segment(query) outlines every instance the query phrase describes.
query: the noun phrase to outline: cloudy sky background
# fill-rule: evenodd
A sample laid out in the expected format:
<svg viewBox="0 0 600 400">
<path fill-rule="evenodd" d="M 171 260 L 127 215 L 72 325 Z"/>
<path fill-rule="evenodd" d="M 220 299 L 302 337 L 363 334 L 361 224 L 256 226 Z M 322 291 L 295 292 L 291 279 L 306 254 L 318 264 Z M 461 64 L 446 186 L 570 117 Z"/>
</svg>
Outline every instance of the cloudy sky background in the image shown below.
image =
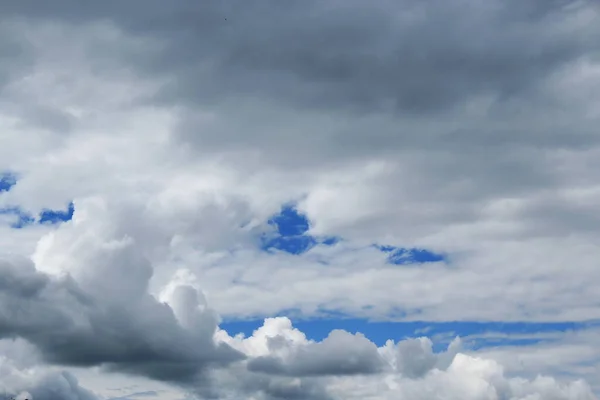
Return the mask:
<svg viewBox="0 0 600 400">
<path fill-rule="evenodd" d="M 452 0 L 158 1 L 1 0 L 0 9 L 0 393 L 38 400 L 65 399 L 357 399 L 590 400 L 600 394 L 600 303 L 598 295 L 600 244 L 600 6 L 593 0 Z"/>
</svg>

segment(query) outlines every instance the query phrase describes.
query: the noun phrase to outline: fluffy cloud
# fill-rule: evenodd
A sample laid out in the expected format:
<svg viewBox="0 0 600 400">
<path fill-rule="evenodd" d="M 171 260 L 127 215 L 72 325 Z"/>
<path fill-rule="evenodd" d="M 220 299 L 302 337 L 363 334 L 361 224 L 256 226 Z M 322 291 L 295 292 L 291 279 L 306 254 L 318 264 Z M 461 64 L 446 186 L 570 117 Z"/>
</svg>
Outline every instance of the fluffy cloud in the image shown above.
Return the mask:
<svg viewBox="0 0 600 400">
<path fill-rule="evenodd" d="M 444 396 L 467 399 L 526 398 L 533 396 L 570 400 L 595 398 L 588 386 L 582 382 L 562 384 L 549 377 L 541 377 L 531 380 L 506 377 L 501 366 L 494 361 L 481 359 L 461 353 L 460 341 L 454 340 L 444 353 L 433 353 L 431 340 L 425 338 L 409 339 L 395 343 L 391 341 L 379 348 L 360 334 L 354 335 L 345 331 L 333 331 L 321 342 L 310 341 L 285 318 L 268 319 L 251 337 L 231 336 L 217 328 L 218 318 L 195 288 L 175 283 L 165 289 L 163 295 L 170 303 L 160 303 L 146 292 L 121 293 L 117 290 L 109 297 L 98 275 L 98 286 L 86 286 L 86 280 L 94 271 L 107 275 L 113 267 L 113 281 L 128 280 L 128 269 L 135 268 L 135 264 L 124 265 L 114 262 L 124 256 L 118 242 L 102 242 L 97 235 L 95 241 L 110 257 L 97 250 L 94 254 L 97 264 L 71 275 L 63 271 L 50 275 L 38 271 L 30 264 L 15 265 L 4 263 L 2 274 L 5 283 L 2 287 L 2 327 L 5 335 L 27 339 L 2 348 L 6 386 L 4 390 L 11 394 L 43 399 L 58 396 L 81 399 L 96 399 L 95 395 L 79 386 L 76 379 L 68 372 L 37 373 L 35 363 L 41 361 L 78 366 L 103 366 L 109 369 L 145 376 L 174 383 L 201 396 L 232 398 L 242 395 L 259 399 L 296 398 L 326 399 L 347 398 L 398 398 L 417 399 Z M 77 220 L 60 227 L 50 238 L 77 232 L 74 226 L 85 222 Z M 79 243 L 70 235 L 72 246 L 90 245 L 84 237 Z M 43 265 L 45 254 L 39 254 L 37 262 Z M 51 243 L 43 246 L 48 254 L 53 248 Z M 63 249 L 65 257 L 72 253 Z"/>
<path fill-rule="evenodd" d="M 250 371 L 297 376 L 326 375 L 340 375 L 367 374 L 379 372 L 383 369 L 383 364 L 377 351 L 376 346 L 363 336 L 356 336 L 341 330 L 334 330 L 323 342 L 311 344 L 292 354 L 287 361 L 283 361 L 275 357 L 261 357 L 253 359 L 249 364 Z M 269 348 L 277 348 L 284 345 L 278 337 L 269 341 Z"/>
<path fill-rule="evenodd" d="M 2 310 L 0 324 L 3 335 L 23 337 L 38 347 L 46 361 L 77 366 L 105 365 L 109 369 L 145 375 L 156 379 L 170 381 L 186 381 L 195 378 L 209 364 L 224 364 L 245 357 L 226 345 L 217 345 L 211 340 L 219 320 L 211 309 L 201 309 L 201 299 L 192 287 L 176 287 L 169 304 L 159 302 L 147 292 L 148 282 L 152 275 L 152 265 L 141 255 L 132 238 L 118 234 L 102 225 L 102 221 L 78 216 L 73 222 L 64 225 L 41 240 L 34 258 L 38 267 L 27 261 L 18 264 L 2 263 Z M 99 223 L 91 228 L 90 223 Z"/>
<path fill-rule="evenodd" d="M 217 332 L 217 340 L 222 340 L 245 352 L 250 358 L 247 362 L 249 371 L 262 374 L 263 378 L 256 377 L 254 388 L 258 387 L 257 382 L 269 382 L 261 390 L 265 398 L 297 398 L 287 393 L 281 396 L 267 392 L 275 386 L 286 385 L 295 389 L 299 398 L 322 398 L 415 399 L 447 398 L 452 399 L 498 399 L 502 398 L 521 399 L 537 398 L 544 399 L 595 399 L 588 385 L 582 381 L 571 383 L 561 383 L 549 377 L 539 376 L 533 379 L 513 378 L 506 375 L 501 365 L 492 360 L 465 354 L 461 349 L 460 340 L 454 340 L 445 352 L 434 353 L 430 339 L 424 337 L 396 342 L 390 341 L 379 348 L 363 337 L 354 335 L 344 331 L 335 331 L 321 342 L 308 341 L 303 333 L 294 328 L 288 318 L 266 319 L 264 325 L 247 338 L 241 336 L 231 337 L 224 331 Z M 269 375 L 281 376 L 282 372 L 291 377 L 266 380 Z M 245 375 L 238 371 L 236 377 L 245 380 Z M 349 370 L 355 365 L 362 365 L 362 369 Z M 377 374 L 373 369 L 374 360 L 379 370 Z M 327 391 L 315 394 L 316 388 Z"/>
</svg>

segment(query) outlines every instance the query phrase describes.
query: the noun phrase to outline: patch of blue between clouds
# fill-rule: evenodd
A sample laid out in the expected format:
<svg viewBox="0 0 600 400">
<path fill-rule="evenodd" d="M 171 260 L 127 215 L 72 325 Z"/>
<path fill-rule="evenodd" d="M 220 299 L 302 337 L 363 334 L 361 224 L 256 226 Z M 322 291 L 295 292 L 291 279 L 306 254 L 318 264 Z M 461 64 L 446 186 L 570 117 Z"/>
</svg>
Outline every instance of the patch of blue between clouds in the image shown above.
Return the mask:
<svg viewBox="0 0 600 400">
<path fill-rule="evenodd" d="M 387 340 L 391 339 L 397 342 L 404 339 L 425 336 L 431 338 L 434 343 L 434 351 L 444 351 L 450 341 L 459 335 L 462 339 L 464 347 L 470 350 L 477 350 L 485 348 L 511 346 L 527 346 L 555 340 L 551 333 L 559 334 L 569 331 L 574 331 L 600 325 L 596 322 L 572 322 L 540 323 L 516 322 L 427 322 L 420 321 L 408 322 L 374 321 L 350 318 L 342 319 L 324 319 L 296 320 L 292 319 L 294 327 L 305 333 L 308 339 L 319 341 L 325 339 L 333 329 L 342 329 L 352 333 L 362 333 L 377 345 L 382 346 Z M 252 335 L 255 330 L 262 326 L 263 320 L 225 320 L 219 325 L 231 335 L 242 333 L 247 337 Z"/>
<path fill-rule="evenodd" d="M 16 175 L 9 172 L 3 172 L 5 173 L 0 173 L 0 193 L 4 192 L 8 192 L 14 185 L 16 185 L 17 180 Z"/>
<path fill-rule="evenodd" d="M 70 202 L 67 207 L 66 211 L 61 210 L 57 210 L 45 209 L 40 212 L 39 219 L 39 224 L 54 224 L 69 221 L 72 219 L 74 212 L 74 206 L 73 202 Z"/>
<path fill-rule="evenodd" d="M 71 220 L 74 213 L 74 206 L 72 202 L 68 204 L 68 205 L 66 210 L 58 210 L 44 209 L 39 214 L 37 222 L 40 224 L 52 225 Z M 8 215 L 12 216 L 17 220 L 9 225 L 15 229 L 19 229 L 24 228 L 35 223 L 36 219 L 30 214 L 17 207 L 7 207 L 5 208 L 0 208 L 0 215 Z"/>
<path fill-rule="evenodd" d="M 69 221 L 72 219 L 74 212 L 74 206 L 73 202 L 70 202 L 65 210 L 59 210 L 45 209 L 40 212 L 37 221 L 40 224 L 57 224 L 63 222 Z M 15 206 L 0 208 L 0 215 L 8 215 L 14 217 L 16 221 L 10 224 L 10 226 L 15 229 L 20 229 L 33 224 L 36 222 L 36 218 L 19 207 Z M 0 193 L 9 191 L 16 185 L 18 180 L 15 174 L 9 172 L 0 173 Z"/>
<path fill-rule="evenodd" d="M 317 237 L 307 234 L 310 228 L 310 223 L 306 215 L 299 212 L 293 204 L 289 204 L 283 206 L 280 212 L 267 222 L 276 229 L 274 235 L 264 235 L 261 239 L 261 249 L 269 252 L 280 251 L 295 255 L 303 254 L 315 246 L 319 245 L 332 246 L 339 242 L 342 238 L 333 236 L 329 237 Z M 445 257 L 441 255 L 426 249 L 404 248 L 387 245 L 374 245 L 374 247 L 385 253 L 388 253 L 388 263 L 398 265 L 419 264 L 445 261 Z"/>
<path fill-rule="evenodd" d="M 600 326 L 597 322 L 532 323 L 524 322 L 478 322 L 474 321 L 444 322 L 410 321 L 412 322 L 374 321 L 350 317 L 341 312 L 320 310 L 318 318 L 306 319 L 294 310 L 286 310 L 279 314 L 291 318 L 295 327 L 306 334 L 309 339 L 320 341 L 327 337 L 332 330 L 341 329 L 354 333 L 360 332 L 380 347 L 389 339 L 399 341 L 404 339 L 425 336 L 430 337 L 434 344 L 434 351 L 443 351 L 456 336 L 462 337 L 464 347 L 470 350 L 508 346 L 528 346 L 555 340 L 564 332 L 587 328 L 591 325 Z M 303 254 L 316 245 L 334 245 L 343 239 L 338 237 L 317 238 L 307 234 L 310 227 L 309 219 L 297 210 L 294 205 L 284 205 L 279 214 L 273 216 L 268 223 L 275 228 L 275 234 L 262 236 L 262 249 L 269 252 L 280 251 L 295 255 Z M 398 265 L 418 265 L 427 263 L 448 262 L 447 256 L 427 249 L 398 247 L 390 245 L 373 244 L 373 247 L 386 254 L 388 263 Z M 241 332 L 247 337 L 264 324 L 262 319 L 240 320 L 225 320 L 220 324 L 231 336 Z M 407 316 L 401 309 L 387 316 L 403 318 Z"/>
<path fill-rule="evenodd" d="M 336 237 L 317 237 L 306 234 L 310 229 L 310 224 L 306 216 L 302 214 L 292 205 L 284 205 L 279 214 L 273 216 L 267 223 L 275 228 L 275 233 L 271 235 L 263 235 L 261 238 L 261 249 L 268 252 L 279 251 L 285 252 L 291 254 L 298 255 L 306 252 L 318 244 L 329 246 L 336 244 L 341 239 Z"/>
<path fill-rule="evenodd" d="M 388 253 L 388 263 L 399 265 L 413 264 L 417 263 L 420 264 L 424 263 L 441 262 L 445 261 L 445 256 L 425 249 L 409 248 L 410 249 L 386 245 L 376 245 L 374 246 L 383 252 Z"/>
</svg>

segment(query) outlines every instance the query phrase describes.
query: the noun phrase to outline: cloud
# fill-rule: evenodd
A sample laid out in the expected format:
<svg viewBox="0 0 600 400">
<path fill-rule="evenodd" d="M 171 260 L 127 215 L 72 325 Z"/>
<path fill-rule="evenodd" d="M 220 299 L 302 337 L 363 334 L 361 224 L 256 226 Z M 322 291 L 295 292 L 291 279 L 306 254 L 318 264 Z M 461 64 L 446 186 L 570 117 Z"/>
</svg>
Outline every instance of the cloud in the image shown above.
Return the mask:
<svg viewBox="0 0 600 400">
<path fill-rule="evenodd" d="M 168 76 L 174 79 L 161 94 L 163 102 L 183 99 L 206 104 L 238 93 L 251 94 L 260 91 L 261 96 L 277 97 L 305 107 L 334 108 L 368 111 L 387 109 L 414 112 L 435 111 L 448 108 L 466 99 L 489 94 L 503 98 L 535 92 L 538 85 L 568 62 L 598 47 L 593 38 L 594 29 L 584 29 L 577 12 L 590 5 L 586 1 L 570 5 L 561 1 L 521 3 L 459 1 L 451 3 L 434 0 L 423 2 L 405 1 L 401 3 L 378 1 L 376 6 L 366 6 L 358 2 L 339 4 L 331 2 L 294 2 L 283 5 L 266 0 L 249 7 L 235 2 L 198 4 L 185 2 L 168 11 L 157 1 L 130 4 L 125 7 L 113 1 L 87 7 L 68 1 L 61 1 L 51 8 L 32 2 L 7 1 L 2 6 L 3 15 L 75 23 L 91 23 L 106 18 L 128 34 L 151 38 L 163 45 L 148 54 L 118 54 L 147 74 Z M 466 9 L 478 18 L 467 18 Z"/>
<path fill-rule="evenodd" d="M 321 399 L 348 398 L 395 398 L 399 396 L 409 399 L 431 398 L 444 394 L 466 399 L 491 399 L 497 396 L 524 399 L 529 395 L 550 396 L 559 399 L 595 399 L 589 387 L 581 382 L 564 384 L 547 377 L 528 379 L 506 377 L 500 364 L 462 353 L 459 340 L 452 342 L 446 352 L 434 353 L 430 339 L 420 338 L 387 343 L 379 348 L 363 336 L 337 330 L 320 342 L 309 341 L 286 317 L 269 319 L 250 337 L 232 337 L 216 327 L 218 318 L 194 288 L 182 286 L 176 281 L 163 292 L 170 304 L 146 303 L 128 293 L 112 292 L 112 298 L 103 298 L 102 281 L 96 280 L 98 287 L 86 286 L 80 271 L 64 277 L 37 272 L 30 264 L 4 265 L 1 274 L 5 283 L 1 288 L 4 319 L 1 324 L 6 335 L 24 337 L 35 348 L 22 342 L 0 349 L 20 371 L 30 368 L 42 361 L 81 366 L 104 365 L 110 369 L 170 381 L 199 395 L 226 398 L 253 396 L 258 399 L 299 398 Z M 73 376 L 65 372 L 44 374 L 32 384 L 11 379 L 12 385 L 4 390 L 12 394 L 26 393 L 34 398 L 49 398 L 59 392 L 66 397 L 93 399 L 95 395 L 79 387 Z M 67 223 L 56 232 L 65 234 L 75 229 Z M 117 277 L 128 279 L 121 266 Z M 160 310 L 172 310 L 170 320 Z M 96 264 L 93 270 L 108 274 Z M 110 250 L 119 251 L 117 244 L 113 243 Z M 73 224 L 86 222 L 76 218 Z M 225 356 L 239 354 L 234 359 Z M 185 343 L 189 336 L 194 342 Z"/>
<path fill-rule="evenodd" d="M 436 398 L 443 395 L 449 398 L 476 399 L 512 398 L 521 399 L 537 396 L 542 399 L 596 399 L 584 382 L 562 383 L 548 377 L 539 376 L 532 379 L 508 378 L 499 363 L 462 353 L 456 340 L 444 353 L 433 353 L 428 338 L 419 338 L 397 342 L 389 341 L 386 345 L 375 349 L 389 368 L 376 374 L 367 374 L 357 371 L 350 377 L 333 370 L 325 371 L 308 378 L 282 377 L 263 372 L 259 373 L 249 371 L 239 364 L 234 364 L 227 368 L 214 371 L 209 375 L 214 381 L 212 386 L 192 386 L 189 390 L 226 399 L 242 396 L 259 399 L 305 398 L 309 399 L 362 398 L 392 399 L 400 397 L 410 399 Z M 95 400 L 99 397 L 80 386 L 72 374 L 38 367 L 38 351 L 24 341 L 8 342 L 4 340 L 0 349 L 2 353 L 2 391 L 12 395 L 28 396 L 34 399 L 70 398 Z M 321 351 L 316 358 L 326 362 L 340 362 L 338 349 L 344 349 L 349 356 L 354 351 L 351 338 L 357 337 L 342 331 L 320 342 L 307 341 L 303 333 L 294 328 L 288 318 L 267 319 L 263 326 L 248 338 L 231 337 L 221 330 L 217 335 L 216 341 L 224 340 L 240 349 L 244 348 L 248 357 L 255 357 L 260 354 L 280 355 L 282 351 L 301 352 L 317 345 Z M 269 344 L 276 338 L 284 339 L 287 349 Z M 422 363 L 425 359 L 438 361 Z"/>
<path fill-rule="evenodd" d="M 244 357 L 226 345 L 216 345 L 211 338 L 219 320 L 211 309 L 198 309 L 202 301 L 193 288 L 176 287 L 171 300 L 172 306 L 157 301 L 147 293 L 147 285 L 152 273 L 152 266 L 138 252 L 131 238 L 114 236 L 100 226 L 90 231 L 89 222 L 81 216 L 72 223 L 65 224 L 44 239 L 35 258 L 39 268 L 55 272 L 49 275 L 38 270 L 29 262 L 14 264 L 3 262 L 1 269 L 1 286 L 2 308 L 0 330 L 4 337 L 23 337 L 38 347 L 47 362 L 77 366 L 104 366 L 111 370 L 135 373 L 166 381 L 186 381 L 192 379 L 210 364 L 226 364 Z"/>
<path fill-rule="evenodd" d="M 390 340 L 383 346 L 378 348 L 364 337 L 356 336 L 344 331 L 335 331 L 327 338 L 320 342 L 308 341 L 303 333 L 294 328 L 288 318 L 265 319 L 264 325 L 247 338 L 240 336 L 232 337 L 222 330 L 217 333 L 218 340 L 222 340 L 243 351 L 250 357 L 247 362 L 249 371 L 257 373 L 256 382 L 263 382 L 270 376 L 291 375 L 285 382 L 298 389 L 322 387 L 331 398 L 356 398 L 391 399 L 395 398 L 422 399 L 444 397 L 454 399 L 485 399 L 506 398 L 525 399 L 532 395 L 542 398 L 570 399 L 574 398 L 595 399 L 589 387 L 581 381 L 565 384 L 548 377 L 540 376 L 530 379 L 508 377 L 501 365 L 492 360 L 465 354 L 461 348 L 459 338 L 452 342 L 445 352 L 433 353 L 431 341 L 426 337 L 403 340 L 396 343 Z M 345 368 L 350 359 L 363 367 L 351 371 Z M 375 372 L 373 367 L 374 358 L 378 367 L 387 366 Z M 311 397 L 305 393 L 303 398 L 322 398 Z M 309 374 L 311 378 L 300 378 Z M 238 371 L 239 376 L 245 375 Z"/>
<path fill-rule="evenodd" d="M 233 361 L 243 356 L 225 346 L 213 346 L 210 333 L 203 338 L 198 331 L 192 332 L 181 328 L 169 307 L 147 298 L 137 299 L 128 298 L 118 303 L 102 301 L 92 293 L 86 293 L 71 279 L 57 280 L 36 272 L 27 264 L 14 267 L 4 265 L 2 269 L 3 282 L 2 289 L 3 308 L 0 326 L 4 337 L 23 337 L 38 347 L 47 362 L 77 366 L 105 366 L 110 369 L 132 372 L 167 381 L 187 380 L 201 372 L 202 368 L 211 363 L 219 364 Z M 210 318 L 200 314 L 196 318 L 205 318 L 203 330 L 210 332 Z"/>
<path fill-rule="evenodd" d="M 484 348 L 477 350 L 481 357 L 495 359 L 514 375 L 518 375 L 531 379 L 540 374 L 548 376 L 563 376 L 568 379 L 586 379 L 596 394 L 598 393 L 599 385 L 596 377 L 598 369 L 597 365 L 598 351 L 595 344 L 598 339 L 599 331 L 597 327 L 590 327 L 586 329 L 575 329 L 556 336 L 551 340 L 542 341 L 534 345 L 526 346 L 515 346 L 507 345 Z M 543 335 L 530 335 L 535 338 L 544 337 Z"/>
<path fill-rule="evenodd" d="M 96 400 L 100 399 L 94 393 L 82 387 L 75 376 L 68 372 L 39 366 L 39 355 L 36 348 L 21 339 L 1 339 L 0 344 L 0 398 L 15 398 L 19 400 L 29 399 L 42 400 L 50 400 L 58 398 L 73 400 Z"/>
<path fill-rule="evenodd" d="M 380 372 L 384 366 L 383 361 L 377 352 L 376 346 L 362 335 L 354 335 L 342 330 L 333 330 L 323 342 L 310 344 L 296 352 L 288 355 L 286 360 L 274 357 L 259 357 L 250 361 L 248 365 L 250 371 L 263 372 L 275 375 L 279 374 L 295 376 L 368 374 Z M 268 345 L 271 349 L 286 346 L 285 339 L 278 336 L 269 340 Z"/>
<path fill-rule="evenodd" d="M 457 398 L 475 399 L 505 396 L 524 399 L 528 395 L 548 396 L 551 392 L 559 399 L 595 399 L 589 387 L 581 382 L 566 385 L 549 378 L 527 380 L 505 377 L 502 368 L 494 361 L 481 359 L 461 353 L 460 342 L 453 342 L 445 353 L 434 353 L 430 339 L 422 338 L 389 343 L 379 348 L 363 336 L 337 330 L 320 342 L 310 341 L 285 318 L 268 319 L 250 338 L 232 337 L 217 328 L 218 318 L 194 287 L 182 286 L 175 280 L 163 294 L 170 302 L 161 304 L 141 292 L 120 292 L 116 286 L 109 297 L 101 279 L 93 271 L 106 275 L 117 269 L 114 276 L 125 282 L 133 276 L 136 284 L 144 286 L 142 281 L 126 269 L 136 268 L 134 262 L 124 266 L 114 262 L 124 255 L 118 241 L 106 243 L 95 237 L 112 256 L 104 263 L 106 255 L 99 251 L 93 252 L 96 263 L 93 269 L 71 270 L 68 275 L 48 275 L 35 270 L 31 264 L 3 265 L 2 331 L 7 335 L 22 337 L 35 346 L 36 352 L 26 345 L 17 355 L 27 364 L 24 354 L 37 355 L 46 362 L 82 366 L 104 365 L 112 370 L 141 375 L 174 383 L 200 395 L 221 398 L 243 394 L 267 399 L 290 398 L 332 399 L 339 395 L 345 398 L 364 398 L 366 392 L 378 398 L 393 398 L 400 396 L 410 399 L 428 398 L 444 393 Z M 37 399 L 52 393 L 73 391 L 80 398 L 95 398 L 87 390 L 81 389 L 69 373 L 59 373 L 45 377 L 27 390 L 24 385 L 6 388 L 11 394 L 26 390 Z M 57 237 L 70 237 L 87 222 L 76 218 L 54 232 Z M 58 241 L 45 247 L 46 254 L 59 245 Z M 72 246 L 91 246 L 88 238 Z M 38 264 L 50 255 L 38 255 Z M 67 255 L 73 252 L 63 250 L 60 254 Z M 95 283 L 92 287 L 84 277 Z M 135 289 L 133 280 L 128 286 Z M 71 266 L 66 259 L 65 268 Z"/>
<path fill-rule="evenodd" d="M 254 338 L 213 340 L 221 315 L 229 319 L 280 315 L 292 311 L 304 319 L 334 313 L 363 318 L 432 321 L 587 321 L 600 318 L 597 299 L 599 106 L 599 8 L 594 1 L 378 1 L 374 3 L 325 1 L 181 2 L 167 6 L 161 1 L 52 2 L 4 0 L 0 5 L 0 158 L 0 170 L 16 174 L 0 178 L 0 269 L 0 335 L 23 338 L 40 351 L 40 363 L 94 368 L 147 377 L 184 386 L 198 395 L 237 398 L 398 398 L 528 398 L 591 398 L 585 384 L 563 384 L 559 378 L 513 378 L 494 362 L 452 348 L 442 355 L 433 352 L 429 340 L 415 339 L 380 348 L 359 335 L 336 330 L 322 342 L 312 342 L 285 322 L 270 322 Z M 292 204 L 305 221 L 293 233 L 297 247 L 274 234 L 273 217 Z M 55 375 L 56 385 L 74 390 L 73 379 Z M 27 215 L 62 223 L 22 224 Z M 403 257 L 444 261 L 407 266 Z M 372 245 L 394 246 L 392 258 Z"/>
</svg>

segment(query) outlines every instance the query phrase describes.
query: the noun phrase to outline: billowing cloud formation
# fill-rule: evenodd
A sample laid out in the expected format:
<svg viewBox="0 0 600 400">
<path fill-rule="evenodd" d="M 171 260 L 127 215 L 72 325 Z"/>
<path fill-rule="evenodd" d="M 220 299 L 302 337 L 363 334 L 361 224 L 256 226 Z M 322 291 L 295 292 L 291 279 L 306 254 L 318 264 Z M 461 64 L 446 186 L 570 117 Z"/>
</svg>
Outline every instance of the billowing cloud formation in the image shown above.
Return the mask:
<svg viewBox="0 0 600 400">
<path fill-rule="evenodd" d="M 360 317 L 431 321 L 587 321 L 600 319 L 597 266 L 600 192 L 598 124 L 600 116 L 600 7 L 593 0 L 514 0 L 288 1 L 176 1 L 144 0 L 95 2 L 8 0 L 0 1 L 0 329 L 2 341 L 19 337 L 39 352 L 36 365 L 13 365 L 6 355 L 1 383 L 10 394 L 28 393 L 36 398 L 90 398 L 69 373 L 56 372 L 54 366 L 93 368 L 168 382 L 199 396 L 238 399 L 432 399 L 593 399 L 585 383 L 563 383 L 564 377 L 597 376 L 597 356 L 571 370 L 558 370 L 556 378 L 514 377 L 492 360 L 461 350 L 458 340 L 445 352 L 433 353 L 431 341 L 421 337 L 378 347 L 361 335 L 334 329 L 322 342 L 311 341 L 284 319 L 270 319 L 250 338 L 231 337 L 218 329 L 219 313 L 227 318 L 266 317 L 291 312 L 307 318 L 335 313 Z M 304 236 L 341 239 L 326 246 L 316 242 L 299 255 L 261 249 L 271 218 L 289 203 L 310 220 Z M 445 255 L 425 266 L 411 261 L 393 263 L 373 244 Z M 67 203 L 74 206 L 56 224 L 16 224 L 21 215 L 40 216 L 47 210 L 64 210 Z M 558 359 L 545 351 L 537 367 Z M 597 347 L 598 337 L 591 335 L 586 350 Z"/>
<path fill-rule="evenodd" d="M 436 354 L 432 352 L 429 338 L 403 340 L 396 344 L 391 341 L 379 348 L 370 343 L 387 369 L 378 374 L 365 374 L 358 371 L 350 378 L 343 369 L 325 371 L 317 362 L 312 364 L 312 377 L 300 379 L 296 377 L 282 378 L 266 372 L 250 372 L 239 365 L 224 369 L 210 377 L 224 386 L 194 387 L 195 392 L 210 393 L 218 398 L 233 398 L 241 396 L 264 399 L 306 398 L 311 399 L 364 398 L 391 399 L 395 398 L 418 399 L 436 398 L 489 399 L 505 398 L 524 399 L 532 398 L 566 400 L 596 399 L 584 382 L 561 384 L 548 377 L 538 377 L 532 380 L 506 377 L 501 366 L 495 362 L 466 355 L 458 352 L 458 342 L 453 342 L 447 352 Z M 19 396 L 45 400 L 57 398 L 94 400 L 98 397 L 80 386 L 70 372 L 46 371 L 32 365 L 36 360 L 37 352 L 24 341 L 12 342 L 2 341 L 1 391 Z M 341 356 L 335 346 L 349 345 L 351 341 L 337 341 L 336 345 L 328 345 L 336 335 L 354 336 L 344 332 L 333 335 L 319 343 L 308 341 L 301 332 L 293 328 L 288 318 L 267 319 L 264 325 L 249 338 L 231 337 L 219 330 L 215 341 L 226 341 L 236 347 L 245 351 L 248 357 L 259 357 L 266 354 L 276 357 L 284 353 L 288 354 L 309 351 L 311 347 L 320 346 L 322 350 L 316 358 L 329 364 L 333 360 L 343 365 L 344 360 L 356 359 L 353 346 L 344 347 L 345 355 Z M 275 349 L 271 345 L 274 339 L 286 344 Z M 435 360 L 426 367 L 422 364 L 424 359 Z M 307 373 L 307 367 L 301 373 Z"/>
<path fill-rule="evenodd" d="M 268 319 L 251 337 L 231 337 L 223 331 L 218 332 L 217 339 L 222 340 L 245 352 L 251 358 L 247 362 L 250 371 L 268 376 L 279 375 L 284 371 L 290 378 L 277 378 L 277 382 L 285 382 L 296 389 L 299 398 L 316 398 L 379 399 L 434 399 L 438 398 L 463 399 L 497 399 L 501 398 L 524 399 L 530 398 L 551 399 L 595 399 L 590 389 L 583 381 L 562 385 L 552 378 L 540 376 L 532 380 L 507 377 L 499 363 L 464 354 L 460 347 L 460 340 L 453 341 L 445 352 L 433 353 L 432 342 L 426 338 L 408 339 L 396 343 L 389 341 L 385 346 L 378 348 L 364 337 L 356 336 L 344 331 L 335 331 L 320 343 L 307 340 L 303 333 L 292 327 L 288 318 Z M 267 398 L 279 398 L 277 395 L 270 394 L 262 389 Z M 320 387 L 328 392 L 313 392 Z M 312 390 L 311 394 L 300 393 L 304 390 Z M 362 369 L 354 367 L 352 363 L 362 365 Z M 297 398 L 287 394 L 280 398 Z M 375 364 L 379 370 L 375 374 Z M 272 380 L 267 387 L 272 387 Z"/>
<path fill-rule="evenodd" d="M 190 287 L 176 287 L 171 298 L 172 306 L 157 301 L 147 292 L 148 282 L 152 275 L 152 266 L 140 255 L 133 239 L 105 229 L 100 220 L 77 217 L 73 222 L 63 226 L 43 239 L 35 258 L 39 269 L 54 270 L 54 275 L 38 271 L 30 261 L 14 264 L 3 262 L 0 268 L 2 280 L 0 330 L 5 337 L 14 336 L 23 337 L 38 347 L 48 362 L 78 366 L 104 365 L 110 369 L 140 374 L 161 380 L 184 381 L 193 379 L 209 364 L 221 364 L 240 359 L 244 356 L 225 345 L 215 345 L 212 338 L 219 319 L 211 309 L 201 308 L 203 299 Z M 89 226 L 94 222 L 100 225 Z"/>
<path fill-rule="evenodd" d="M 93 242 L 113 257 L 105 259 L 106 253 L 94 252 L 96 264 L 58 276 L 36 271 L 31 264 L 16 265 L 5 263 L 2 269 L 2 330 L 5 336 L 17 336 L 26 339 L 2 348 L 5 392 L 40 399 L 56 398 L 95 399 L 95 395 L 79 386 L 76 379 L 68 372 L 28 373 L 38 356 L 47 362 L 78 366 L 98 366 L 175 383 L 200 395 L 221 398 L 248 396 L 269 399 L 305 398 L 316 399 L 352 398 L 436 398 L 441 395 L 466 399 L 527 398 L 531 396 L 566 400 L 595 398 L 589 387 L 582 382 L 562 385 L 551 378 L 537 378 L 533 381 L 505 378 L 502 368 L 494 361 L 480 359 L 460 353 L 460 341 L 454 340 L 444 353 L 433 353 L 431 341 L 427 338 L 409 339 L 395 343 L 391 341 L 379 348 L 363 336 L 337 330 L 320 342 L 310 341 L 285 318 L 268 319 L 251 337 L 231 336 L 217 328 L 218 318 L 195 288 L 173 284 L 164 292 L 170 303 L 159 303 L 144 290 L 128 293 L 115 290 L 113 297 L 107 296 L 101 277 L 97 276 L 98 286 L 85 286 L 95 271 L 113 275 L 114 282 L 128 279 L 128 270 L 135 270 L 135 263 L 124 265 L 117 262 L 125 254 L 118 242 Z M 73 224 L 64 226 L 46 239 L 45 254 L 38 254 L 40 263 L 60 242 L 61 234 L 76 232 L 86 222 L 76 219 Z M 81 234 L 79 243 L 72 235 L 70 243 L 75 247 L 91 244 Z M 131 261 L 130 254 L 123 259 Z"/>
<path fill-rule="evenodd" d="M 323 342 L 311 344 L 292 354 L 286 363 L 274 357 L 260 357 L 252 360 L 249 364 L 249 370 L 274 374 L 286 374 L 296 376 L 325 375 L 364 374 L 379 372 L 382 368 L 383 364 L 374 345 L 363 336 L 355 336 L 341 330 L 334 330 Z M 276 349 L 282 345 L 280 336 L 269 340 L 269 348 Z"/>
<path fill-rule="evenodd" d="M 41 240 L 35 259 L 40 268 L 46 262 L 49 273 L 40 272 L 30 263 L 3 262 L 2 271 L 2 331 L 5 336 L 16 336 L 28 340 L 2 348 L 3 353 L 18 361 L 3 357 L 7 393 L 43 399 L 55 396 L 78 399 L 95 399 L 95 395 L 79 387 L 75 378 L 68 372 L 28 373 L 37 357 L 47 362 L 75 366 L 97 366 L 175 383 L 199 395 L 220 398 L 247 396 L 269 399 L 303 398 L 318 399 L 351 398 L 434 398 L 443 394 L 465 399 L 526 398 L 530 395 L 551 396 L 557 399 L 595 399 L 589 387 L 580 382 L 564 386 L 550 378 L 538 378 L 533 381 L 507 378 L 497 363 L 462 354 L 459 341 L 453 341 L 446 352 L 434 353 L 430 339 L 420 338 L 388 343 L 379 348 L 363 336 L 337 330 L 320 342 L 310 341 L 285 318 L 268 319 L 250 338 L 232 337 L 217 328 L 218 318 L 196 288 L 179 285 L 177 278 L 165 289 L 163 296 L 169 303 L 160 303 L 147 292 L 147 279 L 153 274 L 149 265 L 132 256 L 131 241 L 117 240 L 98 225 L 89 225 L 107 221 L 106 215 L 98 220 L 78 216 Z M 74 255 L 85 247 L 91 256 L 86 262 L 74 263 Z M 132 290 L 105 287 L 105 281 L 128 286 Z M 62 270 L 51 271 L 60 249 Z"/>
</svg>

